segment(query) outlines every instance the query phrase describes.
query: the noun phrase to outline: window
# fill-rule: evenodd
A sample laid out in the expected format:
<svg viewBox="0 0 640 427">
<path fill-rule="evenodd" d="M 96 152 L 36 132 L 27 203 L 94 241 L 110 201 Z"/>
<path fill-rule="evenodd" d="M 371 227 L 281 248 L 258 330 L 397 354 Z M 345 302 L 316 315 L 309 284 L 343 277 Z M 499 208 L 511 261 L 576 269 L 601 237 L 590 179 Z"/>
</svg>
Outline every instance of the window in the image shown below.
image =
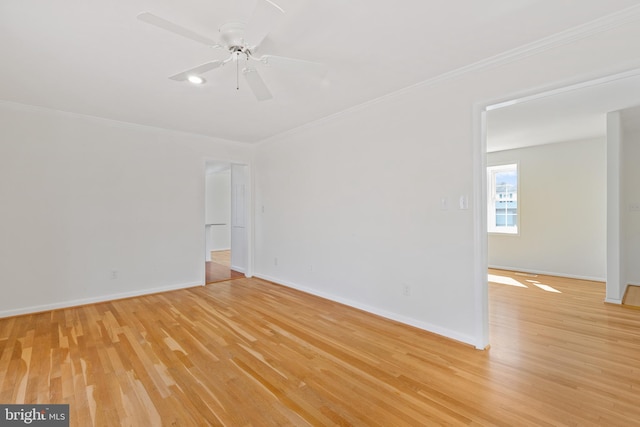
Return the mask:
<svg viewBox="0 0 640 427">
<path fill-rule="evenodd" d="M 492 166 L 487 168 L 488 196 L 488 231 L 492 233 L 496 233 L 517 234 L 518 232 L 518 168 L 517 164 L 506 164 L 508 165 Z"/>
</svg>

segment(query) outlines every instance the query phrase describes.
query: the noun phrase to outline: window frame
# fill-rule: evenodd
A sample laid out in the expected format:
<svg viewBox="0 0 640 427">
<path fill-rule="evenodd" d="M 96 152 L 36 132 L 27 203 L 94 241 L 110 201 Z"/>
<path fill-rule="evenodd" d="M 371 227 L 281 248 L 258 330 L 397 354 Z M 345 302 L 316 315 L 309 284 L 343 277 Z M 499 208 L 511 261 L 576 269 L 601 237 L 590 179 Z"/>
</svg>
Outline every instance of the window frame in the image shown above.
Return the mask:
<svg viewBox="0 0 640 427">
<path fill-rule="evenodd" d="M 506 162 L 487 166 L 486 170 L 487 174 L 487 229 L 489 234 L 513 236 L 520 236 L 520 224 L 521 210 L 518 203 L 520 190 L 520 168 L 518 162 Z M 501 172 L 510 171 L 516 171 L 516 194 L 515 198 L 516 204 L 515 226 L 496 226 L 496 201 L 498 201 L 496 190 L 497 185 L 496 180 L 496 175 Z"/>
</svg>

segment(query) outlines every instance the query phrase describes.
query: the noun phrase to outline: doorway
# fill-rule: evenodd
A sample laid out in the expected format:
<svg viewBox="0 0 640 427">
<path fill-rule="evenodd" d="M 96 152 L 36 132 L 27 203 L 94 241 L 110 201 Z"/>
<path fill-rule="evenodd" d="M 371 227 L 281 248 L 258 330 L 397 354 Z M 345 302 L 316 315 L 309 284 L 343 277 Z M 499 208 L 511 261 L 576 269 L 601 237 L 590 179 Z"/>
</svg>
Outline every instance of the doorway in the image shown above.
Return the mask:
<svg viewBox="0 0 640 427">
<path fill-rule="evenodd" d="M 523 136 L 538 136 L 537 146 L 551 148 L 550 142 L 539 139 L 553 132 L 568 132 L 570 136 L 562 138 L 574 144 L 600 138 L 602 142 L 599 149 L 600 163 L 606 158 L 607 162 L 598 166 L 600 176 L 598 181 L 605 198 L 598 207 L 587 209 L 586 200 L 591 201 L 591 197 L 581 199 L 579 220 L 583 222 L 585 210 L 602 212 L 598 221 L 601 230 L 596 242 L 600 249 L 599 254 L 593 252 L 589 261 L 585 263 L 583 256 L 573 264 L 581 266 L 563 275 L 580 279 L 606 280 L 607 302 L 619 303 L 622 287 L 616 275 L 621 269 L 620 254 L 610 249 L 619 246 L 621 231 L 612 226 L 612 221 L 620 219 L 620 203 L 614 196 L 619 193 L 621 187 L 615 179 L 620 175 L 620 159 L 612 155 L 611 119 L 612 112 L 627 111 L 631 106 L 638 105 L 637 88 L 640 84 L 640 69 L 557 88 L 552 88 L 548 91 L 526 94 L 519 98 L 505 101 L 484 104 L 475 110 L 476 120 L 475 175 L 475 193 L 479 208 L 475 211 L 477 255 L 476 269 L 479 319 L 484 326 L 488 316 L 487 285 L 487 267 L 495 263 L 489 260 L 487 228 L 487 167 L 489 162 L 487 137 L 492 117 L 503 113 L 513 127 L 511 134 L 497 143 L 493 141 L 495 151 L 508 151 L 503 142 L 523 141 Z M 581 160 L 587 158 L 583 151 L 576 155 L 577 151 L 573 150 L 563 156 L 547 151 L 541 158 L 556 161 L 564 158 L 568 165 L 572 158 Z M 571 255 L 582 254 L 585 248 L 593 248 L 594 242 L 585 242 L 565 252 Z M 534 267 L 524 266 L 532 273 L 558 272 L 557 266 L 548 263 L 543 272 Z M 533 126 L 523 131 L 522 126 L 516 126 L 518 117 L 535 122 L 535 133 Z M 483 345 L 488 345 L 488 328 L 481 327 L 478 334 Z M 538 203 L 528 208 L 545 209 L 552 205 L 547 196 L 544 203 Z M 573 199 L 581 189 L 565 190 L 565 197 Z M 529 189 L 523 188 L 518 207 L 525 203 Z M 504 162 L 517 160 L 513 154 L 509 154 L 498 160 Z M 564 240 L 576 242 L 576 237 L 584 239 L 584 233 L 574 234 L 571 239 Z M 563 182 L 571 176 L 552 180 L 551 184 Z M 520 161 L 522 180 L 527 165 Z M 529 213 L 529 218 L 540 217 L 539 212 Z M 589 130 L 590 134 L 578 134 L 570 132 Z M 534 150 L 527 152 L 529 163 Z M 521 222 L 522 230 L 530 225 Z M 566 173 L 568 167 L 561 170 Z"/>
<path fill-rule="evenodd" d="M 214 283 L 244 277 L 247 271 L 247 252 L 246 213 L 247 183 L 248 169 L 246 165 L 238 165 L 222 161 L 206 161 L 205 170 L 205 284 Z"/>
</svg>

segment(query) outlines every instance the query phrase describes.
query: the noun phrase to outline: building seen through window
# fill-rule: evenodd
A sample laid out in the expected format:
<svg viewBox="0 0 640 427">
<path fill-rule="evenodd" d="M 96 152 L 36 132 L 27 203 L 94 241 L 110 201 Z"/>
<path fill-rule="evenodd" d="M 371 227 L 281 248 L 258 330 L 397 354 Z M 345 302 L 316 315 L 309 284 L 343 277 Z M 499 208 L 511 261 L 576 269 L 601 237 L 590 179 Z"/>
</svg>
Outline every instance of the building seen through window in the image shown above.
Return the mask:
<svg viewBox="0 0 640 427">
<path fill-rule="evenodd" d="M 488 232 L 499 233 L 518 234 L 518 175 L 517 164 L 510 164 L 508 165 L 492 166 L 487 168 L 488 178 Z"/>
</svg>

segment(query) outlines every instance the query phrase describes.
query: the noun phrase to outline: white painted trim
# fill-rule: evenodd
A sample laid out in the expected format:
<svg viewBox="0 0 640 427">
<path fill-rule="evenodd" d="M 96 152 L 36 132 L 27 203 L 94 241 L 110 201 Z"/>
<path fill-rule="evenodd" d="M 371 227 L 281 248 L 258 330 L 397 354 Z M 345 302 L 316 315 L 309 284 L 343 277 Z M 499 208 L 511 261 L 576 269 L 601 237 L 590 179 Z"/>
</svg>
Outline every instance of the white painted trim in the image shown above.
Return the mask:
<svg viewBox="0 0 640 427">
<path fill-rule="evenodd" d="M 232 265 L 231 264 L 230 269 L 235 271 L 237 272 L 244 273 L 242 274 L 246 273 L 246 270 L 243 268 L 236 266 Z"/>
<path fill-rule="evenodd" d="M 590 79 L 575 77 L 572 81 L 558 82 L 549 85 L 545 88 L 531 88 L 510 97 L 505 95 L 499 99 L 487 100 L 476 103 L 473 108 L 474 126 L 473 142 L 474 158 L 474 197 L 479 184 L 482 203 L 481 209 L 485 210 L 484 218 L 479 219 L 474 208 L 474 222 L 476 233 L 474 237 L 474 268 L 475 296 L 482 301 L 476 301 L 476 308 L 482 312 L 484 303 L 488 305 L 488 284 L 486 280 L 486 267 L 510 270 L 518 268 L 512 267 L 488 266 L 488 251 L 487 236 L 478 236 L 477 234 L 481 227 L 487 227 L 486 210 L 487 191 L 486 186 L 486 128 L 486 112 L 494 106 L 499 105 L 503 107 L 509 105 L 510 100 L 518 100 L 522 101 L 547 97 L 581 88 L 602 84 L 640 74 L 640 68 L 617 73 L 594 76 Z M 533 272 L 537 274 L 544 274 L 595 281 L 607 281 L 607 278 L 564 276 L 557 273 L 543 272 Z M 622 304 L 622 299 L 606 297 L 605 302 L 616 304 Z M 608 265 L 613 261 L 610 249 L 610 245 L 608 241 L 607 258 Z M 634 16 L 640 12 L 640 6 L 634 8 Z M 608 206 L 608 215 L 612 214 Z M 608 200 L 608 205 L 612 202 Z M 607 284 L 607 289 L 611 285 Z"/>
<path fill-rule="evenodd" d="M 80 306 L 105 302 L 128 298 L 148 295 L 189 288 L 203 286 L 203 282 L 194 282 L 184 284 L 153 288 L 129 292 L 107 295 L 96 297 L 59 302 L 55 303 L 9 310 L 0 311 L 0 318 L 3 318 L 49 311 L 54 310 Z"/>
<path fill-rule="evenodd" d="M 246 277 L 252 277 L 254 266 L 254 255 L 255 241 L 254 234 L 255 214 L 254 207 L 255 203 L 254 198 L 255 184 L 253 168 L 253 160 L 247 161 L 241 161 L 209 157 L 203 158 L 203 168 L 204 174 L 202 180 L 204 186 L 206 179 L 206 168 L 208 162 L 218 162 L 246 166 L 247 180 L 246 194 L 248 202 L 246 206 L 246 222 L 245 226 L 247 230 L 246 233 L 246 269 L 235 266 L 230 266 L 233 270 L 244 273 Z M 203 283 L 205 280 L 205 274 L 203 271 Z M 205 189 L 203 187 L 202 191 L 204 195 Z M 203 216 L 204 214 L 204 205 L 203 207 Z"/>
<path fill-rule="evenodd" d="M 640 5 L 634 5 L 616 12 L 538 40 L 461 67 L 362 103 L 343 110 L 268 137 L 261 140 L 251 142 L 226 139 L 222 137 L 134 123 L 43 107 L 0 100 L 0 104 L 33 111 L 51 111 L 66 115 L 112 123 L 128 127 L 160 130 L 182 134 L 193 135 L 215 139 L 222 143 L 231 144 L 259 145 L 318 126 L 341 116 L 364 109 L 370 106 L 415 90 L 419 87 L 427 87 L 469 73 L 495 67 L 540 53 L 598 33 L 606 31 L 640 19 Z M 504 98 L 509 102 L 517 97 Z"/>
<path fill-rule="evenodd" d="M 253 199 L 254 192 L 253 167 L 252 163 L 244 162 L 236 162 L 231 164 L 232 207 L 232 218 L 230 224 L 232 232 L 231 242 L 232 248 L 232 260 L 233 258 L 233 220 L 234 210 L 233 206 L 234 170 L 233 166 L 244 166 L 243 172 L 245 185 L 245 197 L 244 212 L 245 222 L 244 226 L 245 230 L 244 234 L 245 254 L 245 267 L 239 267 L 232 264 L 231 268 L 236 271 L 243 273 L 247 276 L 253 276 L 253 258 L 254 250 L 253 245 L 254 241 L 252 237 L 254 232 L 253 230 L 255 221 L 255 213 L 253 208 L 254 204 Z"/>
<path fill-rule="evenodd" d="M 486 268 L 488 261 L 487 210 L 486 203 L 487 198 L 486 167 L 487 160 L 486 151 L 486 111 L 476 105 L 473 110 L 473 167 L 474 171 L 473 190 L 474 257 L 473 268 L 473 273 L 475 317 L 475 347 L 479 349 L 486 349 L 490 345 L 489 326 L 488 283 Z"/>
<path fill-rule="evenodd" d="M 575 91 L 586 88 L 607 84 L 615 81 L 637 76 L 640 75 L 640 70 L 636 68 L 627 71 L 599 77 L 561 86 L 554 89 L 527 94 L 504 101 L 495 103 L 491 105 L 487 106 L 487 111 L 490 111 L 515 105 L 561 94 L 570 91 Z"/>
<path fill-rule="evenodd" d="M 0 106 L 19 111 L 54 114 L 71 118 L 81 119 L 100 124 L 108 124 L 117 127 L 127 129 L 168 132 L 177 135 L 186 135 L 213 140 L 219 143 L 233 147 L 237 147 L 239 143 L 248 146 L 252 145 L 251 143 L 240 141 L 231 140 L 216 136 L 174 129 L 123 121 L 119 120 L 56 109 L 52 108 L 20 103 L 11 101 L 0 100 Z"/>
<path fill-rule="evenodd" d="M 596 75 L 586 75 L 575 76 L 568 80 L 559 81 L 548 83 L 543 86 L 529 88 L 505 95 L 498 98 L 486 99 L 477 103 L 476 108 L 485 111 L 489 111 L 510 106 L 529 101 L 542 99 L 553 96 L 582 89 L 606 84 L 627 78 L 640 76 L 640 62 L 636 67 L 616 72 L 601 72 Z M 590 138 L 590 140 L 599 138 Z"/>
<path fill-rule="evenodd" d="M 255 227 L 256 214 L 255 207 L 255 200 L 256 191 L 254 173 L 253 158 L 245 164 L 247 166 L 246 173 L 247 197 L 248 199 L 245 207 L 247 219 L 246 222 L 246 243 L 247 247 L 246 256 L 246 270 L 244 271 L 245 277 L 252 277 L 254 269 Z"/>
<path fill-rule="evenodd" d="M 473 72 L 489 69 L 525 58 L 587 37 L 598 33 L 603 32 L 640 19 L 640 5 L 635 5 L 617 12 L 603 16 L 594 20 L 538 40 L 441 74 L 428 79 L 351 107 L 346 109 L 274 135 L 257 142 L 257 145 L 274 141 L 283 137 L 294 135 L 305 130 L 316 127 L 342 116 L 365 109 L 371 106 L 416 90 L 418 88 L 431 86 Z M 507 97 L 507 103 L 517 97 Z M 485 107 L 496 103 L 485 104 Z M 542 93 L 542 89 L 535 92 Z"/>
<path fill-rule="evenodd" d="M 350 299 L 344 298 L 328 293 L 318 291 L 314 289 L 298 285 L 292 282 L 282 280 L 266 275 L 260 275 L 256 274 L 254 277 L 265 280 L 290 288 L 335 302 L 392 320 L 430 332 L 444 337 L 480 348 L 484 349 L 486 346 L 479 347 L 476 339 L 472 336 L 463 334 L 444 328 L 408 317 L 367 305 Z"/>
<path fill-rule="evenodd" d="M 622 161 L 623 155 L 622 148 L 623 142 L 621 118 L 621 112 L 608 112 L 606 117 L 607 125 L 606 151 L 607 173 L 607 247 L 606 274 L 607 280 L 606 295 L 607 301 L 621 301 L 624 295 L 625 267 L 623 254 L 621 198 Z"/>
<path fill-rule="evenodd" d="M 344 115 L 364 109 L 370 106 L 415 90 L 419 87 L 427 87 L 471 72 L 483 70 L 519 60 L 572 42 L 595 34 L 609 30 L 640 19 L 640 5 L 634 5 L 616 12 L 538 40 L 461 67 L 362 103 L 343 110 L 268 137 L 261 140 L 251 142 L 232 140 L 216 136 L 140 124 L 44 107 L 18 103 L 10 101 L 0 100 L 0 105 L 4 105 L 32 111 L 51 111 L 65 115 L 112 123 L 123 126 L 144 129 L 152 129 L 215 139 L 222 143 L 235 145 L 239 144 L 254 145 L 265 143 L 315 127 Z M 517 97 L 506 97 L 507 103 Z"/>
<path fill-rule="evenodd" d="M 514 266 L 507 266 L 489 265 L 488 268 L 518 272 L 536 274 L 552 276 L 583 280 L 602 282 L 604 283 L 607 280 L 603 277 L 585 276 L 578 275 L 574 275 L 565 273 L 553 272 L 541 270 L 525 268 L 522 268 Z"/>
</svg>

